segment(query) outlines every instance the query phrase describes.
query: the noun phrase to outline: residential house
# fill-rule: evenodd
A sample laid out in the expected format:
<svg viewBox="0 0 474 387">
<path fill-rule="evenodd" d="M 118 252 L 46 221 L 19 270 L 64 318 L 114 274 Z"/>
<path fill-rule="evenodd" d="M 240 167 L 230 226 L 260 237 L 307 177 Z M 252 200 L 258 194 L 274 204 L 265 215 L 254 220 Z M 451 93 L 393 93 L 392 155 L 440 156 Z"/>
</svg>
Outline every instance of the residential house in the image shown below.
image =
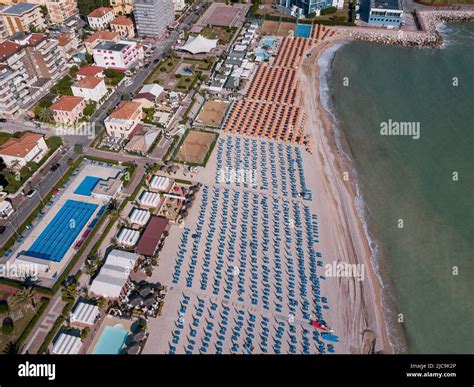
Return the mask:
<svg viewBox="0 0 474 387">
<path fill-rule="evenodd" d="M 74 124 L 82 117 L 86 102 L 85 98 L 76 96 L 62 96 L 49 108 L 53 113 L 54 119 L 57 123 L 68 124 Z"/>
<path fill-rule="evenodd" d="M 116 17 L 115 16 L 113 9 L 108 7 L 101 7 L 94 10 L 86 16 L 90 27 L 96 30 L 102 30 L 107 28 L 112 20 Z"/>
<path fill-rule="evenodd" d="M 5 142 L 0 148 L 0 156 L 4 161 L 7 167 L 10 168 L 19 170 L 29 162 L 34 162 L 38 163 L 48 152 L 48 147 L 44 139 L 44 135 L 36 133 L 27 132 L 19 138 L 12 137 Z"/>
<path fill-rule="evenodd" d="M 86 77 L 98 77 L 102 78 L 104 77 L 104 73 L 105 68 L 103 67 L 92 65 L 84 65 L 86 66 L 81 67 L 76 74 L 76 78 L 79 79 Z"/>
<path fill-rule="evenodd" d="M 142 108 L 150 108 L 154 107 L 159 97 L 163 92 L 164 88 L 158 84 L 145 84 L 140 90 L 136 96 L 133 101 L 141 104 Z"/>
<path fill-rule="evenodd" d="M 129 138 L 130 136 L 140 123 L 141 119 L 143 116 L 143 112 L 140 104 L 136 102 L 122 101 L 118 106 L 104 121 L 107 134 L 114 137 L 121 138 Z"/>
<path fill-rule="evenodd" d="M 105 84 L 105 78 L 103 78 L 92 76 L 83 77 L 76 82 L 71 88 L 74 96 L 82 97 L 88 101 L 92 101 L 99 102 L 107 93 L 107 88 Z"/>
<path fill-rule="evenodd" d="M 111 21 L 110 24 L 111 31 L 118 32 L 121 38 L 133 38 L 135 35 L 134 25 L 132 20 L 129 18 L 125 16 L 118 16 L 118 17 Z"/>
<path fill-rule="evenodd" d="M 64 57 L 68 60 L 72 57 L 73 54 L 77 52 L 80 42 L 78 36 L 73 32 L 61 32 L 57 38 L 59 47 Z"/>
</svg>

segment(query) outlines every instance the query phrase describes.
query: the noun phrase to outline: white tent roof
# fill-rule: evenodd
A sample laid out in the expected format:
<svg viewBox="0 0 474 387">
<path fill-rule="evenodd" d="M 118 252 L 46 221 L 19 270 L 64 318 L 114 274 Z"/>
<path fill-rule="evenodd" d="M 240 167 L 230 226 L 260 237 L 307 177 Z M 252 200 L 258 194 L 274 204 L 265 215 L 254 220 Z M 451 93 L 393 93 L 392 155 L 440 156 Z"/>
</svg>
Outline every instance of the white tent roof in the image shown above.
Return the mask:
<svg viewBox="0 0 474 387">
<path fill-rule="evenodd" d="M 82 344 L 81 339 L 78 337 L 63 333 L 61 333 L 52 350 L 52 354 L 78 354 L 81 348 Z"/>
<path fill-rule="evenodd" d="M 162 176 L 154 175 L 151 180 L 150 183 L 150 187 L 153 189 L 164 190 L 168 188 L 170 183 L 170 179 L 167 177 Z"/>
<path fill-rule="evenodd" d="M 151 213 L 147 210 L 142 209 L 134 208 L 129 216 L 130 221 L 132 224 L 136 224 L 140 226 L 143 226 L 147 223 L 151 216 Z"/>
<path fill-rule="evenodd" d="M 164 91 L 164 89 L 161 85 L 154 83 L 150 84 L 147 84 L 142 87 L 138 93 L 138 94 L 149 93 L 157 97 Z"/>
<path fill-rule="evenodd" d="M 143 191 L 139 199 L 139 203 L 144 206 L 151 207 L 155 207 L 159 204 L 160 196 L 157 192 Z"/>
<path fill-rule="evenodd" d="M 135 265 L 140 255 L 116 249 L 114 249 L 109 254 L 100 272 L 91 285 L 90 292 L 106 298 L 118 298 L 129 276 L 130 272 Z M 122 229 L 126 231 L 131 229 Z"/>
<path fill-rule="evenodd" d="M 204 53 L 208 53 L 217 46 L 218 39 L 208 39 L 202 36 L 203 35 L 199 35 L 195 37 L 190 36 L 184 45 L 179 49 L 189 52 L 193 54 Z"/>
<path fill-rule="evenodd" d="M 118 242 L 123 245 L 126 246 L 132 247 L 136 245 L 140 236 L 140 233 L 136 230 L 131 229 L 127 228 L 122 228 L 117 237 Z"/>
<path fill-rule="evenodd" d="M 82 302 L 79 302 L 71 314 L 71 323 L 79 323 L 89 325 L 93 325 L 96 319 L 99 314 L 99 308 L 95 305 Z"/>
</svg>

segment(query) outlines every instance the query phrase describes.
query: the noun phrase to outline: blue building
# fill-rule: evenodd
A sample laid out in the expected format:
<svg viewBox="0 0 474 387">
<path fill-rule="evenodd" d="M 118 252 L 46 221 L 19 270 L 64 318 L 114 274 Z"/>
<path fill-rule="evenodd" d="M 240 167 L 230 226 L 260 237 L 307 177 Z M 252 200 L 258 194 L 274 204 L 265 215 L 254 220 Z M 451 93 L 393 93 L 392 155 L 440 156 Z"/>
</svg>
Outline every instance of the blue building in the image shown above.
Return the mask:
<svg viewBox="0 0 474 387">
<path fill-rule="evenodd" d="M 399 0 L 370 0 L 370 9 L 368 23 L 371 24 L 384 27 L 400 27 L 402 23 L 403 19 L 403 11 L 400 5 Z"/>
</svg>

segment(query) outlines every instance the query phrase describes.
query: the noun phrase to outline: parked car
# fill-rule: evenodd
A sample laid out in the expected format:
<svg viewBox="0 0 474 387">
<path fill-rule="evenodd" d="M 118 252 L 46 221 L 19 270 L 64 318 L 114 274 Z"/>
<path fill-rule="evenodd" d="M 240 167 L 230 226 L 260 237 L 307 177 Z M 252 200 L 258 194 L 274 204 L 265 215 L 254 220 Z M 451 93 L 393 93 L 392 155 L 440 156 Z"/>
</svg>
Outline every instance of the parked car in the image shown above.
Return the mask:
<svg viewBox="0 0 474 387">
<path fill-rule="evenodd" d="M 60 166 L 59 163 L 55 163 L 57 164 L 52 165 L 50 169 L 50 171 L 56 171 L 59 167 Z"/>
<path fill-rule="evenodd" d="M 0 226 L 0 235 L 3 234 L 6 229 L 6 227 L 4 226 Z"/>
<path fill-rule="evenodd" d="M 7 122 L 7 119 L 3 118 L 0 118 L 0 123 L 3 123 Z"/>
<path fill-rule="evenodd" d="M 36 190 L 34 189 L 31 190 L 25 195 L 29 198 L 33 197 L 36 192 Z"/>
</svg>

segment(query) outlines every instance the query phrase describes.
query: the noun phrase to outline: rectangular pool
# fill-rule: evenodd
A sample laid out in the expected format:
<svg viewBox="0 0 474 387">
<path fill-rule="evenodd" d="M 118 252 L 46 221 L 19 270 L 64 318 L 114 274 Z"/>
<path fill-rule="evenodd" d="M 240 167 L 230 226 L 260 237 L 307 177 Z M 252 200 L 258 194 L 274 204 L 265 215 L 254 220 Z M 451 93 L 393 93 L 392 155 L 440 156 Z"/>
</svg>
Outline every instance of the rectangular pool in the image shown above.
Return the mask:
<svg viewBox="0 0 474 387">
<path fill-rule="evenodd" d="M 295 29 L 295 36 L 298 37 L 308 38 L 311 36 L 312 26 L 309 24 L 297 24 L 296 28 Z"/>
<path fill-rule="evenodd" d="M 103 179 L 93 176 L 86 176 L 79 185 L 74 192 L 76 194 L 86 196 L 91 196 L 92 191 L 100 180 L 102 180 Z"/>
<path fill-rule="evenodd" d="M 63 257 L 83 228 L 89 220 L 96 209 L 98 205 L 72 200 L 68 200 L 59 211 L 35 241 L 25 254 L 29 256 L 56 262 L 60 262 Z"/>
<path fill-rule="evenodd" d="M 106 326 L 100 336 L 91 354 L 119 354 L 123 346 L 128 335 L 128 331 L 124 328 L 122 324 L 117 324 L 114 326 Z"/>
</svg>

